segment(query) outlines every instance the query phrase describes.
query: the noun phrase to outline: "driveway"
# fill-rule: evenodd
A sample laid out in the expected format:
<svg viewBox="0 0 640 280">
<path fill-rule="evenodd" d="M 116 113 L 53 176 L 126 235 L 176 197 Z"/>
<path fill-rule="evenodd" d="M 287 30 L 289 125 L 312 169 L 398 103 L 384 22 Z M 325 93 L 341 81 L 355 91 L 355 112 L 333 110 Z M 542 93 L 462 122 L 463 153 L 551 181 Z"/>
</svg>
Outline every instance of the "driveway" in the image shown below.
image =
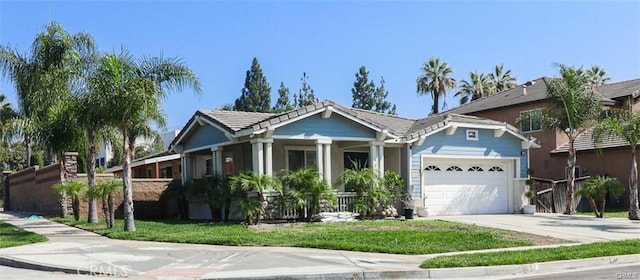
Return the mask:
<svg viewBox="0 0 640 280">
<path fill-rule="evenodd" d="M 631 239 L 640 238 L 640 221 L 632 221 L 627 219 L 617 218 L 607 218 L 601 219 L 587 216 L 577 215 L 572 216 L 560 214 L 540 213 L 533 215 L 514 214 L 494 215 L 475 215 L 453 216 L 445 216 L 429 217 L 429 219 L 437 219 L 464 223 L 529 233 L 538 235 L 547 236 L 578 242 L 592 242 Z"/>
</svg>

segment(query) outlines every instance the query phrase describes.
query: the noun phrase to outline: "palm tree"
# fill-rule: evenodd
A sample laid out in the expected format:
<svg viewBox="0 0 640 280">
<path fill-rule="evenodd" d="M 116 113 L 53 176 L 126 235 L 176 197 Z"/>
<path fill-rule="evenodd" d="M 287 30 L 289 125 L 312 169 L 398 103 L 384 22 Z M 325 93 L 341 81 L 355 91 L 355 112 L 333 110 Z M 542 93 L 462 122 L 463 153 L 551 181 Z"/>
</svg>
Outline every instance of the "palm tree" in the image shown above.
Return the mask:
<svg viewBox="0 0 640 280">
<path fill-rule="evenodd" d="M 115 212 L 116 208 L 115 206 L 114 195 L 122 184 L 120 180 L 112 180 L 99 181 L 93 188 L 88 188 L 86 195 L 86 199 L 93 200 L 102 199 L 103 212 L 105 217 L 106 224 L 109 229 L 113 227 L 115 216 Z"/>
<path fill-rule="evenodd" d="M 618 196 L 622 190 L 622 188 L 618 180 L 614 178 L 601 176 L 596 176 L 598 177 L 588 179 L 583 185 L 581 190 L 577 194 L 587 197 L 589 204 L 597 218 L 604 218 L 604 215 L 606 203 L 606 197 L 608 192 L 615 196 Z M 600 210 L 597 205 L 596 200 L 600 200 Z"/>
<path fill-rule="evenodd" d="M 109 53 L 102 57 L 96 70 L 96 79 L 94 83 L 94 90 L 105 96 L 106 103 L 102 104 L 106 108 L 110 108 L 112 113 L 109 117 L 110 123 L 118 128 L 122 136 L 123 166 L 123 183 L 125 231 L 135 231 L 133 209 L 131 171 L 131 162 L 132 156 L 131 135 L 137 126 L 151 122 L 164 124 L 164 116 L 160 107 L 162 99 L 166 97 L 169 91 L 175 90 L 179 91 L 186 87 L 191 87 L 196 93 L 200 93 L 200 83 L 195 74 L 178 58 L 144 57 L 136 61 L 124 48 L 120 54 Z"/>
<path fill-rule="evenodd" d="M 322 201 L 325 201 L 332 205 L 336 202 L 337 198 L 336 193 L 326 181 L 322 180 L 316 168 L 311 167 L 307 167 L 292 171 L 285 171 L 281 179 L 283 183 L 291 188 L 289 194 L 298 212 L 300 220 L 310 221 L 314 215 L 320 211 L 320 205 Z M 307 210 L 306 217 L 304 211 L 305 207 Z"/>
<path fill-rule="evenodd" d="M 356 194 L 355 198 L 350 206 L 354 208 L 354 210 L 360 214 L 360 218 L 370 218 L 378 206 L 388 205 L 393 195 L 390 191 L 384 184 L 384 179 L 376 172 L 370 168 L 364 168 L 357 162 L 353 163 L 354 168 L 345 170 L 339 177 L 337 183 L 338 185 L 351 186 Z"/>
<path fill-rule="evenodd" d="M 37 126 L 49 118 L 50 109 L 70 95 L 71 82 L 74 74 L 83 62 L 83 59 L 93 52 L 94 44 L 92 37 L 86 33 L 68 34 L 58 22 L 51 22 L 45 27 L 45 31 L 38 34 L 32 44 L 30 56 L 22 55 L 18 50 L 5 46 L 0 46 L 0 73 L 9 78 L 14 84 L 18 98 L 18 112 L 21 119 L 19 123 L 26 147 L 27 153 L 27 163 L 30 167 L 30 162 L 34 137 L 39 137 L 40 142 L 44 143 L 52 156 L 53 152 L 49 144 L 55 143 L 45 135 L 40 134 L 42 126 Z"/>
<path fill-rule="evenodd" d="M 431 58 L 429 61 L 424 63 L 421 69 L 423 73 L 417 79 L 417 91 L 418 95 L 425 95 L 428 93 L 432 96 L 433 104 L 431 114 L 437 114 L 439 111 L 439 99 L 441 96 L 444 98 L 448 89 L 452 89 L 456 87 L 456 83 L 455 79 L 451 77 L 454 71 L 445 61 L 441 63 L 439 58 Z M 446 108 L 446 99 L 443 103 L 443 108 Z"/>
<path fill-rule="evenodd" d="M 554 64 L 559 70 L 560 78 L 551 80 L 548 84 L 547 93 L 549 104 L 549 108 L 543 110 L 542 116 L 544 128 L 551 131 L 560 131 L 566 134 L 569 142 L 569 148 L 567 164 L 567 184 L 566 205 L 565 214 L 575 214 L 575 209 L 573 203 L 573 198 L 575 182 L 575 173 L 576 157 L 575 142 L 576 138 L 595 125 L 596 121 L 599 116 L 601 107 L 599 100 L 593 91 L 589 89 L 587 74 L 580 68 L 575 68 L 560 64 Z"/>
<path fill-rule="evenodd" d="M 516 82 L 516 78 L 512 76 L 511 70 L 507 70 L 507 71 L 503 73 L 504 69 L 503 70 L 504 64 L 495 65 L 494 72 L 489 74 L 491 82 L 494 86 L 495 92 L 500 92 L 509 89 L 514 88 L 517 86 Z"/>
<path fill-rule="evenodd" d="M 60 182 L 52 186 L 55 191 L 64 198 L 71 197 L 72 201 L 72 205 L 73 213 L 75 221 L 78 221 L 80 217 L 80 196 L 85 192 L 86 188 L 85 184 L 80 181 L 76 180 L 74 181 L 64 182 Z M 62 209 L 62 216 L 65 217 L 66 213 L 66 209 Z"/>
<path fill-rule="evenodd" d="M 470 77 L 470 81 L 465 80 L 461 80 L 460 91 L 453 96 L 460 98 L 460 104 L 464 104 L 470 101 L 473 101 L 490 95 L 496 92 L 492 83 L 490 79 L 490 75 L 483 73 L 478 74 L 477 71 L 469 72 Z"/>
<path fill-rule="evenodd" d="M 594 87 L 597 86 L 603 85 L 610 81 L 610 78 L 606 76 L 608 75 L 604 69 L 597 66 L 592 66 L 591 68 L 586 71 L 589 80 L 589 84 Z"/>
<path fill-rule="evenodd" d="M 631 150 L 631 167 L 630 174 L 629 197 L 629 219 L 634 220 L 639 220 L 638 183 L 638 170 L 636 158 L 638 144 L 640 141 L 640 113 L 634 113 L 624 110 L 613 110 L 609 116 L 596 125 L 593 135 L 596 143 L 601 143 L 614 137 L 619 137 L 626 140 Z"/>
<path fill-rule="evenodd" d="M 2 145 L 8 143 L 13 136 L 14 132 L 13 125 L 15 119 L 17 115 L 12 106 L 7 100 L 5 95 L 0 94 L 0 140 L 2 141 Z"/>
<path fill-rule="evenodd" d="M 283 187 L 281 181 L 277 178 L 266 174 L 260 175 L 253 172 L 249 171 L 230 178 L 230 185 L 232 192 L 240 195 L 242 199 L 239 206 L 245 214 L 247 224 L 252 225 L 257 224 L 264 209 L 262 204 L 266 201 L 264 193 L 270 190 L 275 190 L 282 196 Z M 255 192 L 256 194 L 256 199 L 252 199 L 249 194 Z"/>
</svg>

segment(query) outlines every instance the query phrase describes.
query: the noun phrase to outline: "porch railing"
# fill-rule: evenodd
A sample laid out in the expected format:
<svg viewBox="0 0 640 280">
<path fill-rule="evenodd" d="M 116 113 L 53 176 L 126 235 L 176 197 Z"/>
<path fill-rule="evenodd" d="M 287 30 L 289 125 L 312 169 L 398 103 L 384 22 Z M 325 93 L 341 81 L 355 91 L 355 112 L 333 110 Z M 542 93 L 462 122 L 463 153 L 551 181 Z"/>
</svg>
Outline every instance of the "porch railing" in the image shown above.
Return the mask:
<svg viewBox="0 0 640 280">
<path fill-rule="evenodd" d="M 354 200 L 356 196 L 356 192 L 337 192 L 337 204 L 330 207 L 327 205 L 321 205 L 321 212 L 340 212 L 353 211 L 353 210 L 350 204 Z M 297 209 L 286 208 L 281 205 L 278 206 L 274 205 L 274 207 L 278 207 L 280 208 L 275 218 L 282 219 L 294 219 L 298 218 L 298 214 Z M 270 192 L 265 194 L 266 198 L 269 203 L 278 204 L 276 202 L 279 198 L 278 192 Z"/>
</svg>

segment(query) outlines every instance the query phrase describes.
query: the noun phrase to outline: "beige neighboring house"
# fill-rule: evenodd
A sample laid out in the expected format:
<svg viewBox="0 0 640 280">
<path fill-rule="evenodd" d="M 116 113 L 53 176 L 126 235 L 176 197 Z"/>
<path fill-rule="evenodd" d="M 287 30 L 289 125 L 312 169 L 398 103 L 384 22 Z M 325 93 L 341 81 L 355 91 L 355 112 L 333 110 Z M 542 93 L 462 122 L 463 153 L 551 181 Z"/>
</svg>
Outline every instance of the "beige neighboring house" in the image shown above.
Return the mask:
<svg viewBox="0 0 640 280">
<path fill-rule="evenodd" d="M 564 134 L 558 131 L 554 132 L 543 131 L 540 118 L 531 118 L 528 122 L 517 123 L 516 119 L 522 114 L 529 112 L 537 112 L 549 106 L 547 99 L 547 83 L 554 78 L 544 77 L 526 83 L 515 88 L 500 92 L 495 95 L 483 98 L 447 111 L 441 114 L 466 114 L 506 122 L 520 128 L 523 133 L 539 140 L 542 148 L 531 150 L 530 165 L 536 177 L 558 180 L 566 178 L 566 171 L 568 147 L 568 140 Z M 585 133 L 577 139 L 575 146 L 577 150 L 577 176 L 598 175 L 607 175 L 618 178 L 624 185 L 628 185 L 630 170 L 630 150 L 627 142 L 621 139 L 610 139 L 595 148 L 591 133 Z M 610 108 L 620 108 L 635 112 L 640 109 L 640 103 L 637 99 L 640 95 L 640 79 L 634 79 L 600 86 L 596 88 L 596 93 L 600 96 L 603 106 Z"/>
</svg>

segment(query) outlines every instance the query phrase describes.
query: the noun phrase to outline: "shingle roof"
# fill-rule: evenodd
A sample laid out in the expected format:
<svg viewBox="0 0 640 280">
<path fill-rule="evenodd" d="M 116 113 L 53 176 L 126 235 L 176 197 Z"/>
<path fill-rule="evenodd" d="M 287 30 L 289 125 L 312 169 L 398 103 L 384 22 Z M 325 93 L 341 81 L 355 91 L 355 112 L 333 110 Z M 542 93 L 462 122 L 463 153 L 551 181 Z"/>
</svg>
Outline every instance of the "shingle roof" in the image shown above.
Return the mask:
<svg viewBox="0 0 640 280">
<path fill-rule="evenodd" d="M 593 140 L 593 132 L 594 131 L 590 130 L 577 137 L 574 143 L 574 148 L 578 151 L 586 151 L 590 150 L 612 148 L 629 146 L 629 142 L 623 138 L 615 136 L 607 137 L 603 142 L 596 145 Z M 563 145 L 551 151 L 552 154 L 565 153 L 569 152 L 569 144 L 568 142 Z"/>
<path fill-rule="evenodd" d="M 277 114 L 267 113 L 251 112 L 233 111 L 211 110 L 207 110 L 199 109 L 198 112 L 208 117 L 213 121 L 222 126 L 235 132 L 249 127 L 257 123 L 265 120 L 271 118 Z"/>
<path fill-rule="evenodd" d="M 515 88 L 506 90 L 490 96 L 485 97 L 457 107 L 447 111 L 444 113 L 466 114 L 478 112 L 505 107 L 532 102 L 541 101 L 547 98 L 547 86 L 550 81 L 554 79 L 549 77 L 542 77 L 518 86 Z M 595 92 L 603 103 L 613 103 L 613 98 L 617 98 L 622 96 L 633 95 L 635 98 L 640 92 L 640 79 L 639 79 L 604 85 L 597 88 Z"/>
<path fill-rule="evenodd" d="M 337 112 L 354 118 L 380 130 L 388 130 L 392 135 L 409 140 L 413 139 L 427 133 L 444 126 L 451 121 L 478 124 L 489 124 L 506 125 L 515 132 L 519 131 L 516 128 L 505 123 L 473 116 L 468 116 L 448 113 L 444 113 L 417 120 L 365 110 L 357 109 L 346 107 L 329 100 L 325 100 L 305 107 L 278 114 L 264 113 L 257 113 L 234 111 L 198 110 L 194 116 L 189 121 L 186 126 L 187 127 L 196 120 L 196 116 L 202 116 L 213 122 L 232 133 L 247 129 L 251 129 L 255 132 L 309 113 L 329 107 L 333 107 Z M 183 129 L 176 139 L 179 139 L 183 133 L 187 133 L 187 129 Z"/>
<path fill-rule="evenodd" d="M 446 126 L 450 122 L 457 122 L 474 124 L 495 125 L 506 125 L 510 130 L 518 131 L 516 128 L 504 122 L 497 121 L 473 116 L 447 113 L 446 115 L 444 113 L 421 119 L 415 121 L 413 126 L 408 130 L 405 136 L 408 139 L 412 139 Z"/>
<path fill-rule="evenodd" d="M 630 95 L 634 98 L 640 94 L 640 79 L 631 80 L 614 83 L 602 85 L 597 88 L 596 91 L 609 98 L 613 99 L 621 97 Z"/>
</svg>

